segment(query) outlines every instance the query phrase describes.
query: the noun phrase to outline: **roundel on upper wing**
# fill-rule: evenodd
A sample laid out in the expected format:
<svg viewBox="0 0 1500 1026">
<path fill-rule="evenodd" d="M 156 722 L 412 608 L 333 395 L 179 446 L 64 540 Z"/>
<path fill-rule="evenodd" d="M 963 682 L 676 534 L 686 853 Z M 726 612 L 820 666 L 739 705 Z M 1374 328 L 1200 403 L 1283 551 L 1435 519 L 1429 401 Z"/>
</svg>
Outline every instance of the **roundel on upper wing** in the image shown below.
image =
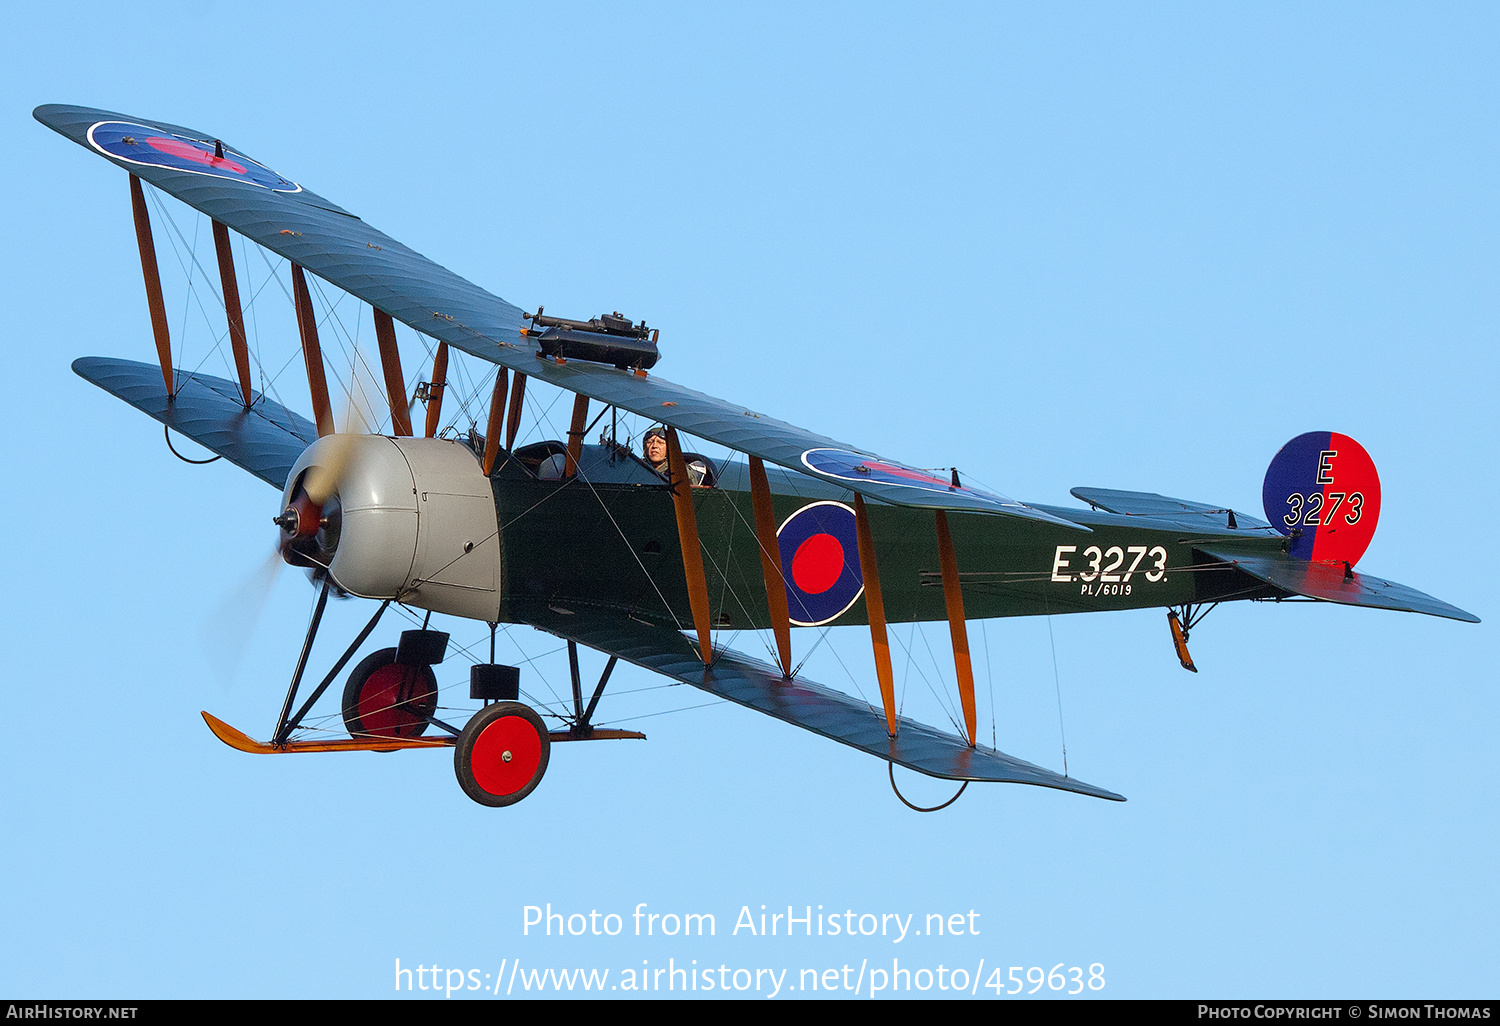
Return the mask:
<svg viewBox="0 0 1500 1026">
<path fill-rule="evenodd" d="M 913 467 L 850 450 L 831 448 L 815 448 L 804 451 L 801 457 L 803 465 L 818 474 L 840 481 L 887 485 L 946 495 L 961 494 L 985 500 L 1003 506 L 1018 506 L 1022 505 L 988 490 L 958 483 L 956 473 L 944 474 Z"/>
<path fill-rule="evenodd" d="M 94 124 L 88 131 L 89 144 L 101 153 L 133 164 L 160 167 L 173 170 L 250 183 L 276 192 L 299 192 L 301 187 L 242 154 L 212 142 L 193 138 L 144 124 L 119 121 L 105 121 Z"/>
<path fill-rule="evenodd" d="M 832 501 L 821 501 L 804 506 L 786 519 L 778 530 L 778 542 L 791 622 L 800 626 L 819 626 L 831 622 L 850 608 L 863 592 L 863 584 L 859 561 L 855 513 L 848 505 Z"/>
<path fill-rule="evenodd" d="M 1368 547 L 1378 521 L 1381 500 L 1379 478 L 1371 457 L 1356 440 L 1337 432 L 1305 432 L 1285 444 L 1270 463 L 1263 484 L 1263 505 L 1268 520 L 1279 532 L 1290 537 L 1289 555 L 1309 561 L 1356 564 Z"/>
</svg>

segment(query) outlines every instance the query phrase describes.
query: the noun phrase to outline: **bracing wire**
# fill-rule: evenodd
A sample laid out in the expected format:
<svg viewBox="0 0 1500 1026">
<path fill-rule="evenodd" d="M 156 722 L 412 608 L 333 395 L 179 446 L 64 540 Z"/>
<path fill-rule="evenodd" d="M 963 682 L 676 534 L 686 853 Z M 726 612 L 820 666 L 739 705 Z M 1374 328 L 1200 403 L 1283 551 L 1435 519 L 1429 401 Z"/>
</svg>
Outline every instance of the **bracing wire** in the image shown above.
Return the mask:
<svg viewBox="0 0 1500 1026">
<path fill-rule="evenodd" d="M 1068 767 L 1064 715 L 1060 684 L 1060 677 L 1051 615 L 1049 610 L 1045 616 L 1047 624 L 1053 662 L 1055 687 L 1059 717 L 1059 725 L 1062 753 L 1064 776 L 1068 776 Z"/>
<path fill-rule="evenodd" d="M 994 697 L 992 665 L 987 637 L 987 620 L 980 620 L 985 656 L 986 671 L 992 730 L 992 748 L 998 748 L 996 724 L 997 714 Z"/>
</svg>

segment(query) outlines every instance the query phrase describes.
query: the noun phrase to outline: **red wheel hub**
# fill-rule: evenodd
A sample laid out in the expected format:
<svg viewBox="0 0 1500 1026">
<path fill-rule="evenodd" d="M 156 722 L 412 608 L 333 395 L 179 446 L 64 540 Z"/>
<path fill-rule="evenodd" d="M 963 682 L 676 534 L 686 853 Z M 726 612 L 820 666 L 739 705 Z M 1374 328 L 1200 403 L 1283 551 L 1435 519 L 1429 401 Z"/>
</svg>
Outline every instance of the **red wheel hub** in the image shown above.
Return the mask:
<svg viewBox="0 0 1500 1026">
<path fill-rule="evenodd" d="M 414 735 L 425 722 L 424 714 L 430 713 L 435 705 L 435 696 L 427 692 L 424 675 L 411 667 L 389 664 L 374 671 L 366 680 L 359 694 L 358 715 L 365 732 L 381 736 L 398 737 Z"/>
<path fill-rule="evenodd" d="M 534 777 L 541 759 L 541 741 L 533 724 L 523 716 L 509 715 L 500 717 L 484 728 L 474 743 L 471 758 L 471 769 L 475 782 L 488 793 L 499 796 L 514 794 L 526 786 Z"/>
</svg>

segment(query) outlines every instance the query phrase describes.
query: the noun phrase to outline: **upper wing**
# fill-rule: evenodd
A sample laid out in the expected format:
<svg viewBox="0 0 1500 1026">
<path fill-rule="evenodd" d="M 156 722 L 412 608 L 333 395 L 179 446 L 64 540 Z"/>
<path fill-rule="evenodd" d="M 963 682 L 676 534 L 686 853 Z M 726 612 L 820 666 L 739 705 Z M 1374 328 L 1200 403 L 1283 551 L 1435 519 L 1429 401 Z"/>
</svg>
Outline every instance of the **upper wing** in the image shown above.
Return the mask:
<svg viewBox="0 0 1500 1026">
<path fill-rule="evenodd" d="M 1088 530 L 1067 520 L 984 490 L 953 485 L 947 480 L 864 452 L 848 445 L 653 376 L 644 378 L 610 367 L 574 360 L 561 364 L 538 358 L 539 349 L 522 331 L 522 311 L 369 226 L 362 220 L 205 133 L 100 110 L 47 104 L 33 111 L 39 121 L 267 248 L 420 331 L 475 356 L 799 472 L 835 482 L 871 498 L 898 505 L 1012 515 Z"/>
<path fill-rule="evenodd" d="M 1122 796 L 989 748 L 969 745 L 963 739 L 901 717 L 896 738 L 887 735 L 884 714 L 844 694 L 800 678 L 785 680 L 777 668 L 731 650 L 716 653 L 712 665 L 705 667 L 692 643 L 674 629 L 644 624 L 621 615 L 581 608 L 565 616 L 538 604 L 518 607 L 519 619 L 554 634 L 607 653 L 915 771 L 943 779 L 1022 783 L 1050 787 L 1122 802 Z"/>
</svg>

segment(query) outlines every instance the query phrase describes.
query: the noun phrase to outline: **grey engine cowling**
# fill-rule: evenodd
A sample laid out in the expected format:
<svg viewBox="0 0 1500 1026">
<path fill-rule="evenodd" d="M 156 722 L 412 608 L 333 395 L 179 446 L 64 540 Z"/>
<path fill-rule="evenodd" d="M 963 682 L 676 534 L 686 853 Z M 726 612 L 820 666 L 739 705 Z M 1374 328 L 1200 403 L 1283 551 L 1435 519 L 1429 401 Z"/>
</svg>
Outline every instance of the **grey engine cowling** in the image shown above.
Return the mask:
<svg viewBox="0 0 1500 1026">
<path fill-rule="evenodd" d="M 339 587 L 362 598 L 394 599 L 429 610 L 494 622 L 498 619 L 500 588 L 500 547 L 496 506 L 490 484 L 470 448 L 445 439 L 330 434 L 312 444 L 293 465 L 283 495 L 283 554 L 293 564 L 325 566 Z M 305 490 L 310 468 L 337 466 L 334 492 L 319 506 L 312 506 Z"/>
</svg>

